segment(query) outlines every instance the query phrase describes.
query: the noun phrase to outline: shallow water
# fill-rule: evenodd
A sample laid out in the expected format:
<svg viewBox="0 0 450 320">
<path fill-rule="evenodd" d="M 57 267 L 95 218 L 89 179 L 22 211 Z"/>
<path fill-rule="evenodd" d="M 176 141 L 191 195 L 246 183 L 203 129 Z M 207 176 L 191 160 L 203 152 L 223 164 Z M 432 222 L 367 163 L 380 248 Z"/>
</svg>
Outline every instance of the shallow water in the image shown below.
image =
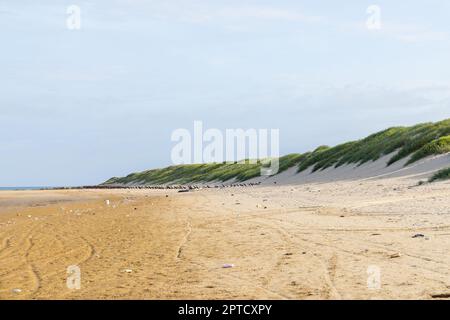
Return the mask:
<svg viewBox="0 0 450 320">
<path fill-rule="evenodd" d="M 26 186 L 24 187 L 0 187 L 0 191 L 4 191 L 19 190 L 32 190 L 49 189 L 53 187 L 43 186 Z"/>
</svg>

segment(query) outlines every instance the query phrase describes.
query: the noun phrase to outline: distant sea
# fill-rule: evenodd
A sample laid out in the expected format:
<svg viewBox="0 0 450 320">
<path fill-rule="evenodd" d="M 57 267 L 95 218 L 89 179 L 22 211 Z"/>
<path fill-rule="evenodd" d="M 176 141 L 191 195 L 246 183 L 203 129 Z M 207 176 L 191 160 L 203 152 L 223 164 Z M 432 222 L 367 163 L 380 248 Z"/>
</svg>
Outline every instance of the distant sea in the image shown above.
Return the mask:
<svg viewBox="0 0 450 320">
<path fill-rule="evenodd" d="M 53 188 L 55 187 L 41 186 L 26 186 L 24 187 L 0 187 L 0 191 L 15 190 L 32 190 L 49 189 Z"/>
</svg>

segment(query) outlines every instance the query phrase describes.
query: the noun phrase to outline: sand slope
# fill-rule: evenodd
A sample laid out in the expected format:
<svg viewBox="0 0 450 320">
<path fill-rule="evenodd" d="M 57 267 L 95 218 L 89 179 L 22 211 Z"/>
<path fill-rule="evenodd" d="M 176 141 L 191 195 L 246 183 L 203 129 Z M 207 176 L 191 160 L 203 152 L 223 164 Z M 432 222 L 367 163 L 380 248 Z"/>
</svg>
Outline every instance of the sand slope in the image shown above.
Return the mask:
<svg viewBox="0 0 450 320">
<path fill-rule="evenodd" d="M 260 182 L 267 185 L 275 182 L 278 184 L 293 184 L 316 183 L 366 179 L 374 179 L 394 177 L 402 177 L 419 180 L 428 178 L 435 173 L 443 168 L 450 167 L 450 154 L 446 154 L 428 157 L 406 166 L 409 159 L 408 157 L 388 166 L 388 161 L 394 156 L 396 152 L 383 156 L 383 157 L 375 161 L 370 161 L 361 165 L 359 164 L 349 164 L 338 167 L 331 167 L 326 169 L 313 172 L 311 167 L 306 170 L 301 172 L 297 172 L 297 167 L 293 167 L 277 175 L 269 177 L 258 177 L 247 182 Z"/>
</svg>

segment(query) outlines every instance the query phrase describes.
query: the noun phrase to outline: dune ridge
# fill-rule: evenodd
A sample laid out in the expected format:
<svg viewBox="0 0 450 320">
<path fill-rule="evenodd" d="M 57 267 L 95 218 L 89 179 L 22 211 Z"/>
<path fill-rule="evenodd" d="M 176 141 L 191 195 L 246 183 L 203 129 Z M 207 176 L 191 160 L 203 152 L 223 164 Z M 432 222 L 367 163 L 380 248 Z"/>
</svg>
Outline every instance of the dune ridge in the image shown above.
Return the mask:
<svg viewBox="0 0 450 320">
<path fill-rule="evenodd" d="M 240 182 L 256 182 L 301 183 L 318 181 L 322 182 L 387 176 L 424 176 L 430 178 L 432 174 L 447 168 L 450 164 L 448 156 L 450 152 L 450 118 L 436 123 L 424 123 L 409 127 L 394 127 L 378 132 L 360 140 L 344 143 L 334 147 L 320 146 L 313 151 L 302 154 L 290 154 L 279 158 L 279 169 L 276 175 L 269 177 L 261 177 L 262 162 L 250 163 L 248 159 L 237 163 L 216 163 L 179 165 L 133 173 L 121 178 L 113 177 L 101 185 L 132 186 L 155 185 L 192 184 L 228 184 Z"/>
</svg>

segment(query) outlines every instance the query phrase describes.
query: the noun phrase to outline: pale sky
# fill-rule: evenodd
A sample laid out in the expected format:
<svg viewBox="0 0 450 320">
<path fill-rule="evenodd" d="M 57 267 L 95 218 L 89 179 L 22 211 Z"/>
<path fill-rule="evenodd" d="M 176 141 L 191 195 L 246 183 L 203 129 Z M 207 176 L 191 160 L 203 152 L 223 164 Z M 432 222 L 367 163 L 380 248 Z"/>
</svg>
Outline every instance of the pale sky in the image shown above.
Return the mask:
<svg viewBox="0 0 450 320">
<path fill-rule="evenodd" d="M 0 0 L 0 186 L 67 185 L 97 184 L 113 176 L 122 176 L 131 172 L 170 165 L 171 133 L 178 128 L 192 129 L 194 120 L 201 120 L 206 128 L 280 128 L 280 154 L 308 151 L 322 144 L 333 145 L 362 137 L 390 126 L 441 120 L 450 117 L 450 1 L 443 1 L 293 1 L 233 1 L 118 0 L 62 1 Z M 81 10 L 81 30 L 69 30 L 66 25 L 68 5 L 77 5 Z M 381 10 L 381 30 L 367 29 L 367 7 L 377 4 Z"/>
</svg>

